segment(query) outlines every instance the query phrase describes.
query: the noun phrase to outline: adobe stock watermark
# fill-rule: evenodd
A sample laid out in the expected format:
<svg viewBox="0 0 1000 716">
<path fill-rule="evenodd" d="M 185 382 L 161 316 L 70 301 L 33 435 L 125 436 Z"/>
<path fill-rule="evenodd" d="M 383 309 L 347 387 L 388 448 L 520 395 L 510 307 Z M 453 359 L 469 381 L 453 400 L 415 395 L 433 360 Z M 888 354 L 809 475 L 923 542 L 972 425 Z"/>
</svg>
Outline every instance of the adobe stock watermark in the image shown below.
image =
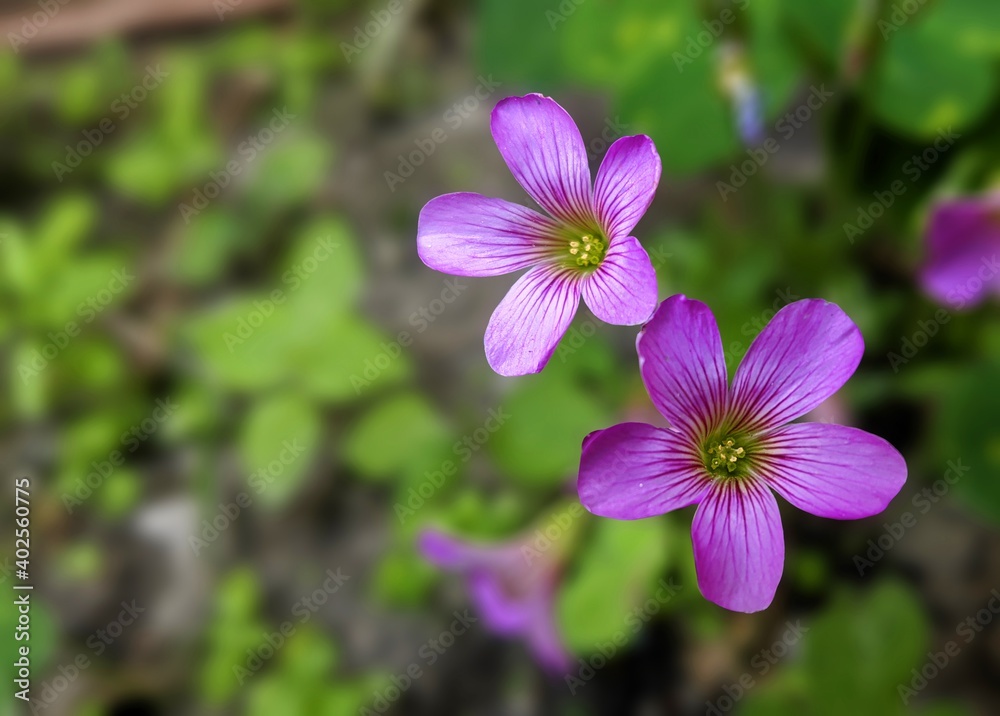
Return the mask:
<svg viewBox="0 0 1000 716">
<path fill-rule="evenodd" d="M 225 15 L 236 10 L 242 4 L 243 0 L 213 0 L 213 8 L 216 12 L 218 18 L 220 22 L 224 20 Z"/>
<path fill-rule="evenodd" d="M 452 612 L 453 620 L 448 627 L 435 637 L 424 642 L 417 650 L 417 659 L 410 663 L 405 670 L 388 678 L 390 683 L 374 691 L 371 706 L 362 707 L 359 711 L 359 716 L 373 716 L 386 713 L 413 685 L 425 675 L 424 669 L 432 666 L 456 643 L 458 638 L 468 632 L 471 626 L 478 622 L 478 618 L 469 614 L 467 609 L 460 613 L 456 611 Z"/>
<path fill-rule="evenodd" d="M 926 346 L 940 331 L 942 326 L 948 323 L 953 316 L 946 310 L 942 308 L 937 310 L 930 320 L 917 320 L 917 329 L 910 336 L 901 336 L 899 352 L 891 351 L 887 354 L 887 359 L 894 373 L 898 373 L 901 367 L 907 364 L 918 354 L 919 350 Z"/>
<path fill-rule="evenodd" d="M 791 292 L 790 287 L 775 290 L 775 298 L 770 309 L 766 309 L 743 324 L 740 333 L 751 341 L 773 317 L 780 308 L 802 298 Z M 597 325 L 592 319 L 585 319 L 578 327 L 573 327 L 567 332 L 557 348 L 557 355 L 563 363 L 584 345 L 587 339 L 593 336 L 597 331 Z M 725 348 L 724 358 L 728 361 L 742 356 L 748 345 L 748 341 L 739 340 L 730 342 Z M 673 255 L 657 247 L 650 252 L 653 265 L 656 271 Z"/>
<path fill-rule="evenodd" d="M 438 470 L 424 472 L 424 479 L 416 486 L 410 488 L 404 502 L 395 502 L 394 512 L 402 525 L 438 493 L 449 478 L 457 474 L 459 465 L 467 463 L 507 422 L 511 416 L 501 407 L 488 411 L 487 417 L 481 426 L 458 440 L 452 445 L 452 453 L 459 461 L 449 459 L 444 461 Z"/>
<path fill-rule="evenodd" d="M 556 354 L 560 361 L 564 363 L 579 351 L 591 337 L 597 334 L 599 323 L 589 317 L 580 321 L 578 325 L 571 326 L 566 332 L 558 344 Z M 652 248 L 648 252 L 654 271 L 658 272 L 674 254 L 667 251 L 661 245 Z"/>
<path fill-rule="evenodd" d="M 760 145 L 746 148 L 747 159 L 738 164 L 731 164 L 729 182 L 717 181 L 716 186 L 723 201 L 728 201 L 728 195 L 736 192 L 769 161 L 771 157 L 780 151 L 782 144 L 773 137 L 768 137 Z M 811 86 L 809 95 L 805 101 L 786 114 L 775 123 L 774 128 L 784 141 L 789 141 L 835 94 L 825 89 L 823 83 L 819 87 Z"/>
<path fill-rule="evenodd" d="M 904 1 L 895 3 L 891 6 L 893 11 L 888 20 L 879 20 L 877 25 L 883 40 L 887 40 L 891 34 L 897 31 L 904 25 L 926 4 L 927 0 L 902 0 Z"/>
<path fill-rule="evenodd" d="M 81 320 L 68 320 L 61 330 L 47 332 L 47 340 L 40 349 L 36 348 L 18 366 L 18 374 L 24 384 L 35 378 L 43 371 L 69 346 L 73 339 L 81 334 L 82 327 L 91 323 L 122 293 L 134 282 L 136 277 L 124 267 L 112 272 L 111 278 L 104 288 L 77 305 L 76 314 Z"/>
<path fill-rule="evenodd" d="M 371 19 L 364 24 L 355 26 L 352 44 L 342 41 L 339 46 L 348 64 L 352 62 L 355 55 L 359 55 L 390 25 L 394 18 L 403 12 L 405 4 L 403 0 L 390 0 L 384 8 L 370 11 Z"/>
<path fill-rule="evenodd" d="M 144 443 L 175 413 L 179 407 L 168 398 L 155 400 L 155 406 L 148 416 L 120 434 L 119 445 L 127 450 L 116 449 L 110 452 L 106 459 L 99 461 L 95 460 L 91 462 L 92 470 L 82 477 L 76 478 L 72 492 L 62 492 L 61 500 L 68 513 L 72 514 L 74 509 L 83 505 L 125 461 L 126 454 L 134 453 Z"/>
<path fill-rule="evenodd" d="M 190 202 L 181 202 L 178 206 L 178 210 L 185 224 L 189 224 L 192 218 L 208 207 L 211 201 L 219 197 L 224 189 L 278 137 L 298 117 L 286 108 L 279 109 L 275 108 L 272 112 L 272 117 L 267 125 L 245 139 L 237 147 L 237 154 L 240 158 L 229 161 L 222 170 L 209 172 L 209 180 L 203 185 L 194 189 Z"/>
<path fill-rule="evenodd" d="M 793 650 L 804 634 L 809 631 L 809 627 L 801 625 L 801 619 L 794 622 L 786 620 L 785 629 L 780 638 L 776 640 L 767 648 L 762 649 L 751 658 L 750 665 L 753 670 L 744 672 L 740 677 L 722 688 L 723 694 L 713 701 L 706 701 L 706 716 L 721 716 L 731 711 L 734 707 L 756 684 L 755 674 L 758 679 L 767 674 L 771 668 Z"/>
<path fill-rule="evenodd" d="M 964 279 L 958 281 L 946 297 L 946 301 L 957 310 L 963 309 L 974 297 L 978 296 L 983 287 L 1000 273 L 1000 261 L 996 252 L 991 255 L 983 257 L 976 272 Z"/>
<path fill-rule="evenodd" d="M 612 119 L 607 117 L 605 120 L 604 127 L 599 136 L 593 138 L 586 145 L 588 158 L 588 162 L 592 162 L 598 158 L 603 156 L 614 142 L 623 137 L 629 132 L 629 125 L 621 123 L 620 117 L 616 116 Z"/>
<path fill-rule="evenodd" d="M 202 521 L 200 533 L 189 536 L 188 542 L 195 556 L 199 556 L 203 550 L 212 544 L 253 504 L 254 496 L 248 491 L 240 491 L 232 501 L 218 504 L 218 508 L 211 520 L 207 518 Z M 248 478 L 248 482 L 255 495 L 262 495 L 274 481 L 305 452 L 305 447 L 296 439 L 283 441 L 281 449 L 275 457 L 266 465 L 255 470 Z"/>
<path fill-rule="evenodd" d="M 281 284 L 287 288 L 275 288 L 264 299 L 254 299 L 252 309 L 237 318 L 233 330 L 224 332 L 222 337 L 227 349 L 230 354 L 245 343 L 276 311 L 278 306 L 284 304 L 290 295 L 296 291 L 318 270 L 320 265 L 330 258 L 342 245 L 332 240 L 330 236 L 316 238 L 314 249 L 306 257 L 285 271 L 281 277 Z"/>
<path fill-rule="evenodd" d="M 357 396 L 377 381 L 402 354 L 403 350 L 413 345 L 416 337 L 424 333 L 469 286 L 456 278 L 444 279 L 444 287 L 438 296 L 411 313 L 407 321 L 414 331 L 404 330 L 399 332 L 393 341 L 380 343 L 380 350 L 376 355 L 365 360 L 361 372 L 352 374 L 349 378 Z"/>
<path fill-rule="evenodd" d="M 678 73 L 682 73 L 687 65 L 691 64 L 697 59 L 721 37 L 726 27 L 734 23 L 737 18 L 737 14 L 732 8 L 728 7 L 723 9 L 715 19 L 702 21 L 704 29 L 696 34 L 687 36 L 683 52 L 675 51 L 672 56 Z M 748 7 L 750 0 L 734 0 L 732 4 L 741 12 Z"/>
<path fill-rule="evenodd" d="M 990 593 L 992 598 L 975 614 L 958 623 L 954 629 L 956 638 L 945 643 L 941 651 L 927 652 L 927 662 L 918 668 L 911 669 L 912 677 L 908 683 L 899 683 L 896 691 L 904 705 L 908 706 L 911 699 L 916 696 L 960 655 L 963 648 L 969 644 L 991 624 L 1000 613 L 1000 593 L 995 587 Z"/>
<path fill-rule="evenodd" d="M 146 73 L 139 83 L 123 94 L 111 104 L 110 111 L 116 116 L 102 118 L 96 126 L 82 131 L 83 138 L 74 146 L 65 145 L 66 154 L 63 162 L 53 161 L 51 167 L 57 180 L 61 183 L 66 175 L 70 174 L 82 164 L 83 160 L 91 155 L 117 128 L 116 122 L 124 122 L 170 74 L 157 65 L 146 65 Z"/>
<path fill-rule="evenodd" d="M 680 592 L 681 586 L 671 579 L 667 580 L 660 579 L 656 590 L 653 596 L 627 614 L 623 621 L 623 628 L 613 633 L 607 641 L 599 642 L 595 645 L 594 653 L 586 658 L 579 658 L 577 672 L 565 674 L 563 679 L 573 696 L 596 676 L 597 672 L 607 666 L 618 652 L 628 644 L 630 636 L 638 633 L 650 621 Z"/>
<path fill-rule="evenodd" d="M 560 540 L 565 535 L 570 532 L 570 528 L 576 520 L 587 513 L 580 503 L 574 503 L 563 511 L 550 513 L 548 524 L 535 530 L 529 543 L 523 544 L 520 549 L 521 553 L 529 567 Z"/>
<path fill-rule="evenodd" d="M 561 0 L 555 8 L 546 10 L 545 16 L 551 30 L 555 31 L 560 24 L 568 20 L 586 0 Z"/>
<path fill-rule="evenodd" d="M 912 497 L 911 504 L 915 511 L 904 512 L 897 521 L 883 523 L 883 533 L 867 542 L 868 550 L 863 554 L 854 554 L 853 562 L 858 571 L 859 576 L 864 576 L 866 571 L 874 567 L 917 523 L 919 517 L 928 513 L 950 490 L 972 467 L 962 464 L 961 458 L 947 461 L 947 468 L 942 477 L 934 482 L 930 487 L 923 488 Z"/>
<path fill-rule="evenodd" d="M 122 608 L 117 617 L 101 628 L 89 635 L 84 643 L 89 651 L 79 652 L 71 662 L 60 664 L 56 670 L 58 674 L 42 682 L 38 696 L 28 698 L 28 677 L 22 677 L 24 684 L 15 678 L 14 683 L 23 691 L 14 693 L 18 698 L 29 702 L 31 714 L 47 711 L 64 692 L 93 664 L 92 659 L 100 656 L 135 623 L 139 615 L 146 611 L 146 607 L 139 606 L 134 599 L 129 602 L 121 601 Z M 14 661 L 14 666 L 18 668 L 18 663 Z"/>
<path fill-rule="evenodd" d="M 25 46 L 47 27 L 52 20 L 70 0 L 38 0 L 35 5 L 40 9 L 29 15 L 23 16 L 20 32 L 7 32 L 7 38 L 15 54 L 19 54 L 21 47 Z"/>
<path fill-rule="evenodd" d="M 772 319 L 781 308 L 794 302 L 800 300 L 800 296 L 791 292 L 790 287 L 775 290 L 775 297 L 770 308 L 766 309 L 746 322 L 741 327 L 741 335 L 747 339 L 732 341 L 725 347 L 724 358 L 728 363 L 743 356 L 748 346 Z"/>
<path fill-rule="evenodd" d="M 492 74 L 485 77 L 480 75 L 475 89 L 463 99 L 455 103 L 443 113 L 442 120 L 447 127 L 439 126 L 430 131 L 427 136 L 416 138 L 413 142 L 415 148 L 397 156 L 398 164 L 395 172 L 387 170 L 384 173 L 384 178 L 390 191 L 394 193 L 397 187 L 413 176 L 417 168 L 423 165 L 426 160 L 436 152 L 437 148 L 448 140 L 449 136 L 448 130 L 454 131 L 460 128 L 464 122 L 480 110 L 482 106 L 496 91 L 503 83 L 494 80 Z"/>
<path fill-rule="evenodd" d="M 292 605 L 290 612 L 294 620 L 290 619 L 283 621 L 275 631 L 262 633 L 261 638 L 257 645 L 246 649 L 247 656 L 242 664 L 233 665 L 232 669 L 238 684 L 242 686 L 251 676 L 259 671 L 287 642 L 296 632 L 298 628 L 308 622 L 341 588 L 352 577 L 341 573 L 341 567 L 334 570 L 326 569 L 324 582 L 312 592 L 298 600 Z"/>
<path fill-rule="evenodd" d="M 861 236 L 876 223 L 893 204 L 897 198 L 903 196 L 908 189 L 908 185 L 901 179 L 896 179 L 884 190 L 876 190 L 872 195 L 874 201 L 865 206 L 857 206 L 857 216 L 855 223 L 845 222 L 842 227 L 849 242 L 853 245 L 857 237 Z M 919 181 L 922 177 L 956 142 L 962 136 L 950 127 L 945 130 L 939 130 L 937 137 L 931 145 L 918 154 L 912 155 L 901 167 L 901 172 L 911 185 Z"/>
</svg>

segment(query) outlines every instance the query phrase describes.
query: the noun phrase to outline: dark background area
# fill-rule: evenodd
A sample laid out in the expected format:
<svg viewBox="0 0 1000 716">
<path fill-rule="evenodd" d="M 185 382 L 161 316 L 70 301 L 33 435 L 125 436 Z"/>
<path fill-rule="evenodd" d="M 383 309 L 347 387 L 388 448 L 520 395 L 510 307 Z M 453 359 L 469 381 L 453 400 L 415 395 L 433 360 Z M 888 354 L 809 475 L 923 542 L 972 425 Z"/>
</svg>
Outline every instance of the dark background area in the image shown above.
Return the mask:
<svg viewBox="0 0 1000 716">
<path fill-rule="evenodd" d="M 1000 713 L 1000 631 L 988 606 L 1000 584 L 1000 324 L 995 300 L 961 311 L 935 304 L 919 287 L 928 211 L 947 197 L 984 194 L 998 185 L 1000 5 L 990 0 L 692 2 L 688 0 L 396 0 L 368 3 L 309 0 L 53 0 L 0 6 L 0 457 L 4 482 L 0 523 L 13 529 L 16 478 L 31 483 L 32 695 L 46 714 L 351 714 L 386 711 L 395 714 L 769 714 L 957 716 Z M 636 232 L 657 267 L 661 299 L 679 292 L 709 303 L 720 322 L 731 372 L 774 310 L 799 297 L 834 300 L 857 322 L 867 353 L 854 379 L 812 417 L 860 427 L 890 440 L 907 458 L 910 479 L 885 514 L 858 522 L 825 521 L 781 505 L 787 551 L 784 577 L 772 607 L 753 615 L 730 613 L 701 598 L 695 579 L 689 533 L 692 510 L 628 524 L 582 515 L 559 541 L 561 569 L 553 617 L 583 684 L 540 670 L 523 644 L 474 625 L 431 661 L 422 649 L 471 604 L 462 578 L 438 571 L 417 554 L 416 537 L 428 525 L 477 541 L 500 543 L 544 528 L 572 503 L 581 440 L 589 431 L 627 420 L 658 420 L 639 379 L 632 328 L 603 325 L 583 308 L 548 367 L 537 377 L 500 378 L 485 363 L 482 332 L 513 277 L 453 280 L 420 264 L 414 239 L 420 207 L 438 194 L 467 190 L 529 204 L 492 144 L 488 114 L 498 100 L 530 92 L 548 93 L 575 117 L 597 168 L 610 142 L 627 133 L 653 136 L 665 167 L 658 195 Z M 14 542 L 7 531 L 2 573 L 5 688 L 14 693 Z M 430 490 L 427 477 L 450 459 L 458 472 Z M 492 409 L 511 416 L 495 432 L 483 429 Z M 657 599 L 661 579 L 680 585 L 675 597 Z M 21 703 L 5 697 L 0 714 L 21 713 Z M 413 664 L 422 676 L 398 688 Z"/>
</svg>

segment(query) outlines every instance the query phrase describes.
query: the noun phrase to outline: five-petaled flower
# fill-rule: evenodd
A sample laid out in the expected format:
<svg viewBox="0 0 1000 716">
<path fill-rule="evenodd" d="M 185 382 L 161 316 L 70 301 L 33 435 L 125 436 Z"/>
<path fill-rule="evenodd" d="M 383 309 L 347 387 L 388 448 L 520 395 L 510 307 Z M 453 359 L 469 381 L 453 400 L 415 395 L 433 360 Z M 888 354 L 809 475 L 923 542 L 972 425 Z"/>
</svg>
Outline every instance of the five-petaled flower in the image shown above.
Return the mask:
<svg viewBox="0 0 1000 716">
<path fill-rule="evenodd" d="M 420 536 L 419 549 L 427 559 L 438 566 L 460 573 L 466 577 L 470 594 L 486 626 L 495 633 L 507 637 L 519 637 L 525 640 L 538 663 L 553 673 L 565 673 L 571 661 L 556 628 L 554 610 L 563 550 L 553 548 L 539 557 L 530 552 L 525 556 L 526 541 L 516 540 L 490 545 L 479 545 L 461 541 L 435 530 L 427 530 Z"/>
<path fill-rule="evenodd" d="M 969 197 L 951 200 L 938 204 L 933 210 L 928 224 L 927 239 L 928 256 L 919 278 L 925 291 L 940 302 L 959 309 L 979 303 L 990 293 L 1000 294 L 1000 191 L 980 197 Z"/>
<path fill-rule="evenodd" d="M 431 268 L 458 276 L 494 276 L 526 269 L 493 313 L 485 334 L 486 359 L 497 373 L 510 376 L 541 372 L 576 313 L 581 295 L 595 317 L 615 325 L 639 325 L 648 319 L 657 305 L 657 280 L 648 255 L 631 232 L 650 205 L 661 175 L 661 163 L 652 140 L 646 136 L 622 137 L 609 148 L 592 187 L 586 147 L 575 123 L 564 109 L 548 97 L 534 94 L 501 100 L 492 112 L 491 128 L 497 147 L 518 182 L 549 216 L 504 200 L 471 193 L 454 193 L 433 198 L 420 212 L 417 240 L 419 258 Z"/>
<path fill-rule="evenodd" d="M 750 346 L 729 387 L 719 329 L 708 306 L 682 296 L 674 296 L 664 301 L 637 337 L 640 372 L 651 399 L 670 425 L 668 430 L 640 423 L 624 423 L 590 434 L 584 441 L 577 487 L 582 504 L 594 514 L 621 519 L 639 519 L 697 504 L 692 531 L 698 585 L 706 598 L 729 609 L 753 613 L 769 606 L 783 571 L 784 542 L 774 490 L 793 505 L 814 515 L 837 519 L 857 519 L 881 513 L 906 481 L 906 465 L 900 454 L 885 440 L 855 428 L 832 424 L 788 423 L 813 409 L 839 389 L 856 370 L 865 349 L 859 329 L 838 306 L 815 298 L 784 306 Z"/>
</svg>

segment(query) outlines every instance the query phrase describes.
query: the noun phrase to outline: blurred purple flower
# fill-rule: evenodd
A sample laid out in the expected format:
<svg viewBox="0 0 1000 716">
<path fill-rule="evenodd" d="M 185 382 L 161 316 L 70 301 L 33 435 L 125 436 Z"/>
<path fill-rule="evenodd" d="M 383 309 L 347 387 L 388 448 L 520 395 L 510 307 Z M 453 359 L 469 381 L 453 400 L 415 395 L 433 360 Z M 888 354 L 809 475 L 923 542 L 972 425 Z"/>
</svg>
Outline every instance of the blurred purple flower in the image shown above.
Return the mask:
<svg viewBox="0 0 1000 716">
<path fill-rule="evenodd" d="M 766 137 L 764 110 L 762 94 L 750 71 L 745 49 L 742 44 L 730 42 L 720 46 L 720 80 L 724 91 L 728 96 L 733 107 L 737 131 L 744 145 L 751 147 L 761 144 Z"/>
<path fill-rule="evenodd" d="M 594 514 L 619 519 L 639 519 L 698 504 L 691 529 L 699 587 L 706 598 L 728 609 L 754 613 L 772 602 L 783 569 L 784 543 L 774 490 L 798 508 L 818 516 L 839 519 L 863 518 L 882 512 L 906 480 L 906 465 L 900 454 L 885 440 L 855 428 L 819 423 L 786 424 L 820 405 L 846 382 L 859 364 L 864 348 L 860 331 L 837 305 L 814 299 L 798 301 L 783 307 L 752 343 L 729 388 L 721 339 L 714 316 L 705 304 L 678 295 L 664 301 L 637 338 L 640 371 L 650 397 L 672 427 L 663 429 L 640 423 L 624 423 L 592 434 L 584 440 L 578 486 L 581 503 Z"/>
<path fill-rule="evenodd" d="M 506 637 L 522 637 L 539 664 L 553 673 L 567 673 L 571 660 L 556 629 L 554 618 L 554 603 L 561 565 L 558 550 L 539 554 L 526 541 L 518 540 L 490 545 L 479 545 L 461 541 L 436 530 L 427 530 L 420 537 L 419 550 L 434 565 L 462 574 L 466 579 L 470 595 L 486 626 L 496 634 Z"/>
<path fill-rule="evenodd" d="M 925 291 L 938 301 L 956 309 L 977 305 L 990 293 L 1000 295 L 1000 191 L 980 197 L 955 199 L 938 204 L 932 211 L 927 230 L 927 243 L 928 255 L 920 275 L 920 280 Z"/>
<path fill-rule="evenodd" d="M 652 140 L 646 136 L 621 137 L 609 149 L 592 188 L 586 146 L 572 118 L 551 98 L 533 94 L 501 100 L 492 112 L 492 134 L 500 152 L 518 182 L 550 216 L 503 200 L 466 192 L 444 195 L 427 202 L 419 217 L 417 241 L 419 258 L 432 269 L 459 276 L 494 276 L 529 268 L 516 282 L 491 317 L 485 336 L 486 357 L 491 367 L 502 376 L 524 375 L 541 371 L 573 319 L 581 296 L 597 318 L 616 325 L 639 325 L 650 317 L 658 301 L 656 275 L 646 252 L 630 233 L 651 204 L 661 173 L 661 163 Z"/>
<path fill-rule="evenodd" d="M 764 125 L 763 102 L 759 89 L 752 85 L 748 85 L 739 88 L 734 95 L 737 126 L 740 136 L 744 144 L 751 147 L 756 146 L 763 142 L 766 137 Z"/>
</svg>

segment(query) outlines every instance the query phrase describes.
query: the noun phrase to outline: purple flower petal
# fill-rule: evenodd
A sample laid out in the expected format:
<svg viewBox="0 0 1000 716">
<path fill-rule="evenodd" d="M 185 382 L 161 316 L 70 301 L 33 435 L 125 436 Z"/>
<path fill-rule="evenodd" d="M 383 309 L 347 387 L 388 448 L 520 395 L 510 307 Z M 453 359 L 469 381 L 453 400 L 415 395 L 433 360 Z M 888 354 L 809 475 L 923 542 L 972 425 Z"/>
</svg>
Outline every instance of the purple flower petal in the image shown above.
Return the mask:
<svg viewBox="0 0 1000 716">
<path fill-rule="evenodd" d="M 534 585 L 532 591 L 518 595 L 510 594 L 504 584 L 491 574 L 481 573 L 474 576 L 470 583 L 471 596 L 486 626 L 496 634 L 509 637 L 523 636 L 537 662 L 552 673 L 559 673 L 568 667 L 570 659 L 555 624 L 555 605 L 554 584 L 542 582 Z"/>
<path fill-rule="evenodd" d="M 501 154 L 515 178 L 535 201 L 553 216 L 572 225 L 588 228 L 592 220 L 592 199 L 591 180 L 586 149 L 578 128 L 567 112 L 552 99 L 538 94 L 530 94 L 523 97 L 509 97 L 498 103 L 492 113 L 491 126 L 494 139 Z"/>
<path fill-rule="evenodd" d="M 565 648 L 557 627 L 553 597 L 545 611 L 537 613 L 528 629 L 526 637 L 530 649 L 538 663 L 552 674 L 566 674 L 571 667 L 572 658 Z"/>
<path fill-rule="evenodd" d="M 656 407 L 674 428 L 697 440 L 708 434 L 722 420 L 727 400 L 727 376 L 719 330 L 711 310 L 703 303 L 677 295 L 665 300 L 639 334 L 637 341 L 640 371 L 647 390 Z"/>
<path fill-rule="evenodd" d="M 581 504 L 591 512 L 601 516 L 628 520 L 650 517 L 698 503 L 708 488 L 710 481 L 689 441 L 679 434 L 641 423 L 623 423 L 592 434 L 584 442 L 577 488 Z"/>
<path fill-rule="evenodd" d="M 762 447 L 766 452 L 759 476 L 772 488 L 796 507 L 817 516 L 838 519 L 858 519 L 881 513 L 898 493 L 906 480 L 907 468 L 904 460 L 897 450 L 881 438 L 858 429 L 834 424 L 803 423 L 784 426 L 769 433 Z"/>
<path fill-rule="evenodd" d="M 850 318 L 836 305 L 819 299 L 807 299 L 790 304 L 781 309 L 752 343 L 735 375 L 731 396 L 731 418 L 740 429 L 753 432 L 780 426 L 816 407 L 838 390 L 855 371 L 864 352 L 864 343 L 860 331 Z"/>
<path fill-rule="evenodd" d="M 628 235 L 645 213 L 652 201 L 661 175 L 661 162 L 653 141 L 647 136 L 642 135 L 619 138 L 609 149 L 597 174 L 594 191 L 594 203 L 595 213 L 609 240 Z"/>
<path fill-rule="evenodd" d="M 487 571 L 477 571 L 471 577 L 469 583 L 470 593 L 487 626 L 495 633 L 508 636 L 522 632 L 530 619 L 532 605 L 528 597 L 540 598 L 544 592 L 536 589 L 536 593 L 516 596 L 509 594 L 499 574 Z"/>
<path fill-rule="evenodd" d="M 524 638 L 538 663 L 553 673 L 565 672 L 569 665 L 570 657 L 561 640 L 555 622 L 555 591 L 558 575 L 555 565 L 545 560 L 530 564 L 521 549 L 526 543 L 514 541 L 490 545 L 478 545 L 461 541 L 436 530 L 427 530 L 419 536 L 419 549 L 430 562 L 466 575 L 471 599 L 485 626 L 500 636 Z"/>
<path fill-rule="evenodd" d="M 543 265 L 531 269 L 517 281 L 493 313 L 485 334 L 485 346 L 488 363 L 499 375 L 514 376 L 536 373 L 542 370 L 554 351 L 556 346 L 572 321 L 578 307 L 581 290 L 579 276 L 569 270 Z"/>
<path fill-rule="evenodd" d="M 458 276 L 495 276 L 526 268 L 537 263 L 555 248 L 564 244 L 555 237 L 558 228 L 553 220 L 525 207 L 500 199 L 486 197 L 472 193 L 455 193 L 437 197 L 426 204 L 420 213 L 417 235 L 418 254 L 423 262 L 433 269 Z"/>
<path fill-rule="evenodd" d="M 421 533 L 417 543 L 418 549 L 432 564 L 456 571 L 463 571 L 478 567 L 500 567 L 504 562 L 504 557 L 496 548 L 472 544 L 455 538 L 438 530 L 428 529 Z"/>
<path fill-rule="evenodd" d="M 592 313 L 602 321 L 616 325 L 638 325 L 649 319 L 656 307 L 658 292 L 656 275 L 647 253 L 634 237 L 629 236 L 613 241 L 604 260 L 583 283 L 583 297 Z"/>
<path fill-rule="evenodd" d="M 774 497 L 764 484 L 750 480 L 717 480 L 697 509 L 692 526 L 695 566 L 700 590 L 706 598 L 727 609 L 744 612 L 755 612 L 765 609 L 772 601 L 783 571 L 784 545 L 778 507 Z"/>
<path fill-rule="evenodd" d="M 1000 195 L 990 195 L 983 198 L 964 199 L 942 203 L 935 208 L 930 218 L 927 233 L 929 256 L 919 276 L 925 291 L 941 303 L 960 309 L 980 303 L 990 290 L 1000 293 Z"/>
</svg>

